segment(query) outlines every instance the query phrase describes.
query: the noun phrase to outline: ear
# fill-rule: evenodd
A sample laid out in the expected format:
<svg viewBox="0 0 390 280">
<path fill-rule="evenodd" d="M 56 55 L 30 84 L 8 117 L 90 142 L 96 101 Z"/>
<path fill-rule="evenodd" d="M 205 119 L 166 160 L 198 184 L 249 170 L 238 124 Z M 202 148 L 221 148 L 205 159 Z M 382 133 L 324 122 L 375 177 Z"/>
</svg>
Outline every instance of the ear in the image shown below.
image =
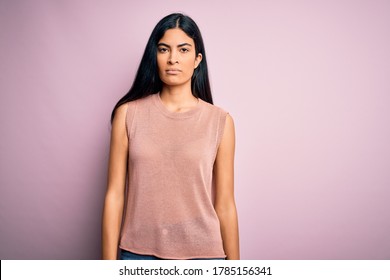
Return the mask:
<svg viewBox="0 0 390 280">
<path fill-rule="evenodd" d="M 196 69 L 202 60 L 202 54 L 200 53 L 199 52 L 195 59 L 195 65 L 194 69 Z"/>
</svg>

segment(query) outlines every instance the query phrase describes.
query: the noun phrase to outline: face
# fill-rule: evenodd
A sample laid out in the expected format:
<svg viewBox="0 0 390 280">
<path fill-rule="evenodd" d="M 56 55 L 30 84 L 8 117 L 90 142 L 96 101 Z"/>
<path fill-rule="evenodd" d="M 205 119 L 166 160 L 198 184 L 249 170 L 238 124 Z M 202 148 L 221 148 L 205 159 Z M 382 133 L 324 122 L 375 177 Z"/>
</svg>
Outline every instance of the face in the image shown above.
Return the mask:
<svg viewBox="0 0 390 280">
<path fill-rule="evenodd" d="M 191 85 L 191 78 L 195 69 L 200 63 L 202 58 L 202 54 L 196 54 L 195 45 L 194 41 L 185 32 L 178 28 L 173 29 L 168 29 L 158 43 L 157 60 L 159 74 L 160 78 L 165 85 L 172 86 L 183 85 L 187 84 Z"/>
</svg>

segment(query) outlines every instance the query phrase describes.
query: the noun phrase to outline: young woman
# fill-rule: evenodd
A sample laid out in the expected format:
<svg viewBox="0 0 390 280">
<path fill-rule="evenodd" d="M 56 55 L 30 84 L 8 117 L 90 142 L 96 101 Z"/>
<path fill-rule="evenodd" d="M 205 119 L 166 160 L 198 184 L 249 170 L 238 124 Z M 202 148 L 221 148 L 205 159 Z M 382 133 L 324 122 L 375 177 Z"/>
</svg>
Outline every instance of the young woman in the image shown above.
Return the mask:
<svg viewBox="0 0 390 280">
<path fill-rule="evenodd" d="M 234 195 L 234 160 L 235 138 L 234 125 L 231 116 L 221 108 L 213 105 L 209 82 L 205 51 L 201 34 L 196 24 L 190 17 L 180 14 L 172 14 L 163 18 L 156 26 L 151 34 L 133 84 L 129 91 L 115 106 L 111 116 L 112 128 L 107 190 L 103 214 L 102 243 L 103 259 L 116 259 L 119 245 L 121 259 L 239 259 L 239 247 L 238 224 Z"/>
</svg>

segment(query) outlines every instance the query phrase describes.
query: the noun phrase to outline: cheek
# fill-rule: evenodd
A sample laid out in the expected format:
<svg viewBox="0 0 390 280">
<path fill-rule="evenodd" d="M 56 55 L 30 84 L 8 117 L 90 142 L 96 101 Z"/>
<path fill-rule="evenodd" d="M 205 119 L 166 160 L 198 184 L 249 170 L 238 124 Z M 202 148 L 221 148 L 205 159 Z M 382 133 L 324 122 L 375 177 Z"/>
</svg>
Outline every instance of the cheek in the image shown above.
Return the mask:
<svg viewBox="0 0 390 280">
<path fill-rule="evenodd" d="M 165 68 L 167 65 L 167 63 L 169 59 L 168 54 L 157 54 L 156 58 L 157 64 L 157 66 L 159 70 Z"/>
<path fill-rule="evenodd" d="M 162 60 L 161 56 L 157 56 L 157 65 L 159 72 L 161 70 L 162 64 Z"/>
<path fill-rule="evenodd" d="M 190 59 L 186 60 L 184 64 L 185 64 L 186 71 L 189 72 L 193 72 L 195 67 L 195 61 L 193 59 Z"/>
</svg>

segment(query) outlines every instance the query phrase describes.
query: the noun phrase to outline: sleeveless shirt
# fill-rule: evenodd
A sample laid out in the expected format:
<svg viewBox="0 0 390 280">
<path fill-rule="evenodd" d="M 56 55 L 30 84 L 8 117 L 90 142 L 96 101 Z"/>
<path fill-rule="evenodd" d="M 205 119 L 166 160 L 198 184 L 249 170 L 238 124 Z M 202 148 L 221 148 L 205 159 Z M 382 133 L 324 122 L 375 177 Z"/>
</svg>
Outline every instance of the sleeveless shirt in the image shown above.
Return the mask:
<svg viewBox="0 0 390 280">
<path fill-rule="evenodd" d="M 158 93 L 128 103 L 126 125 L 129 143 L 127 182 L 124 214 L 119 247 L 137 254 L 152 255 L 165 259 L 218 258 L 226 258 L 223 247 L 219 221 L 214 208 L 214 198 L 213 167 L 218 147 L 222 137 L 227 113 L 223 109 L 199 99 L 198 104 L 187 112 L 170 112 L 162 102 Z"/>
</svg>

